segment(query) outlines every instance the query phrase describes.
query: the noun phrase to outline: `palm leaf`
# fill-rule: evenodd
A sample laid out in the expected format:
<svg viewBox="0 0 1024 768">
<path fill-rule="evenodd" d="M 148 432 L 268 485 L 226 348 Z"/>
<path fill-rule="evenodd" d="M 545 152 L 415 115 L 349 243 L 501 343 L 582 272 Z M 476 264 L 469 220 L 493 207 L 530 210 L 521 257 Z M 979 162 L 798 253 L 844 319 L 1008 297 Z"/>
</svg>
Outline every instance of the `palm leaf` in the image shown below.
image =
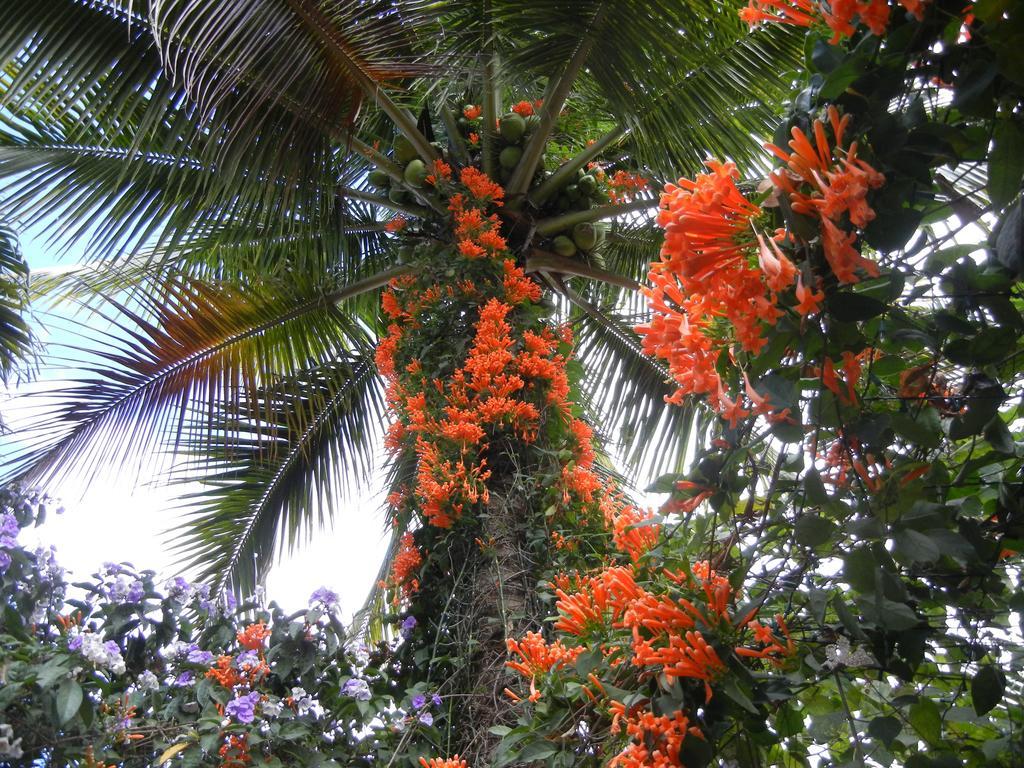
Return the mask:
<svg viewBox="0 0 1024 768">
<path fill-rule="evenodd" d="M 19 365 L 25 362 L 32 352 L 32 335 L 24 316 L 27 309 L 28 267 L 21 255 L 15 232 L 0 222 L 0 379 L 6 384 L 9 378 Z"/>
<path fill-rule="evenodd" d="M 289 552 L 333 516 L 335 502 L 346 490 L 353 477 L 369 473 L 371 449 L 382 430 L 385 408 L 383 393 L 371 357 L 363 355 L 305 371 L 245 397 L 223 402 L 215 415 L 213 451 L 204 440 L 191 446 L 202 454 L 177 472 L 182 482 L 202 482 L 204 489 L 185 496 L 185 512 L 176 547 L 183 557 L 182 565 L 218 587 L 247 593 L 267 574 L 275 552 Z M 295 413 L 309 413 L 309 417 L 297 423 Z"/>
<path fill-rule="evenodd" d="M 339 293 L 328 294 L 322 285 L 308 282 L 304 289 L 251 285 L 243 291 L 181 278 L 135 293 L 136 307 L 107 298 L 108 312 L 95 311 L 112 329 L 90 345 L 91 357 L 82 363 L 84 376 L 64 387 L 61 401 L 33 425 L 21 450 L 8 467 L 9 475 L 36 482 L 51 480 L 72 469 L 89 472 L 105 466 L 128 466 L 153 460 L 152 452 L 160 444 L 178 445 L 188 414 L 210 413 L 229 396 L 243 397 L 281 377 L 319 363 L 326 363 L 365 341 L 364 332 L 347 318 L 333 302 Z"/>
</svg>

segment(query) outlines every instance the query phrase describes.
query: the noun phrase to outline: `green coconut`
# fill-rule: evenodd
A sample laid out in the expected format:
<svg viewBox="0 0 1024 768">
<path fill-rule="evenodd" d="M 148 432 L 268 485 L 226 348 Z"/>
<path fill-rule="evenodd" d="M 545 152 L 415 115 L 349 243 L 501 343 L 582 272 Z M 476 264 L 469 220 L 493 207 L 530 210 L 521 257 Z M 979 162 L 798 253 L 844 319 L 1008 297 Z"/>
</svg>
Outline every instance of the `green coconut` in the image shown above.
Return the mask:
<svg viewBox="0 0 1024 768">
<path fill-rule="evenodd" d="M 552 244 L 553 250 L 559 255 L 568 257 L 573 255 L 577 252 L 577 247 L 573 240 L 568 237 L 563 235 L 559 235 L 553 239 Z"/>
<path fill-rule="evenodd" d="M 599 240 L 599 231 L 593 223 L 584 222 L 574 226 L 572 232 L 572 239 L 581 250 L 588 251 L 592 250 L 597 244 Z"/>
<path fill-rule="evenodd" d="M 390 184 L 390 176 L 383 170 L 376 169 L 368 173 L 368 180 L 371 185 L 378 188 L 387 188 Z"/>
<path fill-rule="evenodd" d="M 581 193 L 586 196 L 591 196 L 597 191 L 597 181 L 592 175 L 585 175 L 576 183 Z"/>
<path fill-rule="evenodd" d="M 519 162 L 523 153 L 521 148 L 513 145 L 504 148 L 499 155 L 499 162 L 502 167 L 508 169 L 514 169 Z"/>
<path fill-rule="evenodd" d="M 507 142 L 512 143 L 518 142 L 522 137 L 526 130 L 526 121 L 522 116 L 516 113 L 509 113 L 502 116 L 499 121 L 499 131 L 501 135 Z"/>
<path fill-rule="evenodd" d="M 417 158 L 412 160 L 407 164 L 403 175 L 405 180 L 409 185 L 417 188 L 421 188 L 425 185 L 426 177 L 428 174 L 426 164 L 421 160 Z"/>
<path fill-rule="evenodd" d="M 404 165 L 416 158 L 418 154 L 415 148 L 409 140 L 403 134 L 396 137 L 394 144 L 394 156 L 397 162 Z"/>
</svg>

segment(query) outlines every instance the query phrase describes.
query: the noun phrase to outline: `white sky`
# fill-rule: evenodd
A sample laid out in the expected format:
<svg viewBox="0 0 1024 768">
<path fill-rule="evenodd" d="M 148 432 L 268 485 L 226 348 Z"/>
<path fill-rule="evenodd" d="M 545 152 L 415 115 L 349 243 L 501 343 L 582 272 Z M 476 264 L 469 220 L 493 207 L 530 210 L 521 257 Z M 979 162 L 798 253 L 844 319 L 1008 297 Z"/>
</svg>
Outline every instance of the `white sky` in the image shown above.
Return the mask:
<svg viewBox="0 0 1024 768">
<path fill-rule="evenodd" d="M 28 545 L 56 545 L 58 561 L 78 579 L 85 579 L 105 561 L 130 561 L 136 568 L 156 570 L 162 579 L 176 574 L 173 555 L 166 550 L 167 531 L 174 526 L 176 498 L 188 489 L 184 486 L 156 486 L 150 477 L 135 483 L 126 477 L 111 477 L 90 483 L 87 478 L 73 477 L 47 491 L 67 508 L 63 515 L 50 514 L 44 526 L 23 533 L 19 540 Z M 369 491 L 345 504 L 336 505 L 335 527 L 318 533 L 312 542 L 278 564 L 268 578 L 267 597 L 280 603 L 287 612 L 304 608 L 311 592 L 324 585 L 339 593 L 346 618 L 360 608 L 375 578 L 390 535 L 384 530 L 381 493 Z M 67 256 L 57 261 L 46 248 L 41 231 L 22 232 L 21 245 L 31 269 L 73 264 L 75 259 Z M 0 412 L 11 427 L 27 414 L 19 395 L 30 389 L 49 388 L 54 384 L 42 380 L 34 385 L 12 387 L 11 398 L 0 404 Z M 372 484 L 379 490 L 382 481 Z"/>
</svg>

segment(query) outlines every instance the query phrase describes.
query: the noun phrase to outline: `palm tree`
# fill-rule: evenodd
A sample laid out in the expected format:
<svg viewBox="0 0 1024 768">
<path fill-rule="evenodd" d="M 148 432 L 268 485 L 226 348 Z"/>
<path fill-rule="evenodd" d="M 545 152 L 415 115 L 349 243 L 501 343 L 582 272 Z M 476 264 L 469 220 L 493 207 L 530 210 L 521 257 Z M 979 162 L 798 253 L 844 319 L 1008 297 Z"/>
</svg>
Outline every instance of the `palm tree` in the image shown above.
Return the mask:
<svg viewBox="0 0 1024 768">
<path fill-rule="evenodd" d="M 748 164 L 790 85 L 784 74 L 796 69 L 799 41 L 783 29 L 749 35 L 730 2 L 345 2 L 330 0 L 10 0 L 0 34 L 0 173 L 5 178 L 1 212 L 23 225 L 47 224 L 55 246 L 76 245 L 92 263 L 40 288 L 76 303 L 112 327 L 92 339 L 84 374 L 68 389 L 68 398 L 22 442 L 8 475 L 45 484 L 67 472 L 174 459 L 172 477 L 202 482 L 203 490 L 188 498 L 189 519 L 178 542 L 186 564 L 221 587 L 248 590 L 262 578 L 279 548 L 293 545 L 327 515 L 351 476 L 366 475 L 388 414 L 372 350 L 385 331 L 378 292 L 394 278 L 423 268 L 406 238 L 392 236 L 386 222 L 398 214 L 448 232 L 444 200 L 410 181 L 390 146 L 429 164 L 442 157 L 458 167 L 476 158 L 507 193 L 500 224 L 518 264 L 541 283 L 559 318 L 573 324 L 582 366 L 576 398 L 606 444 L 638 475 L 672 469 L 682 461 L 694 425 L 694 413 L 664 404 L 666 372 L 643 356 L 632 328 L 638 284 L 658 249 L 652 199 L 559 209 L 559 194 L 591 162 L 638 172 L 656 184 L 696 170 L 709 153 Z M 530 623 L 530 575 L 503 554 L 486 561 L 471 554 L 474 532 L 515 550 L 526 533 L 507 505 L 528 473 L 496 464 L 485 517 L 492 527 L 466 533 L 460 545 L 476 573 L 456 584 L 453 570 L 423 593 L 455 595 L 466 610 L 446 620 L 453 647 L 470 648 L 464 673 L 450 688 L 483 693 L 464 710 L 464 732 L 453 744 L 481 757 L 490 749 L 486 725 L 500 721 L 491 694 L 500 688 L 505 632 Z M 543 99 L 519 155 L 500 164 L 496 120 L 517 99 Z M 605 220 L 611 224 L 602 245 L 584 256 L 553 253 L 551 237 L 575 224 Z M 482 105 L 481 150 L 471 151 L 458 117 L 465 102 Z M 397 489 L 415 476 L 417 459 L 409 450 L 392 458 L 392 484 Z M 488 584 L 505 583 L 503 615 Z M 394 555 L 410 517 L 397 515 Z M 523 457 L 523 446 L 505 446 L 504 455 Z"/>
</svg>

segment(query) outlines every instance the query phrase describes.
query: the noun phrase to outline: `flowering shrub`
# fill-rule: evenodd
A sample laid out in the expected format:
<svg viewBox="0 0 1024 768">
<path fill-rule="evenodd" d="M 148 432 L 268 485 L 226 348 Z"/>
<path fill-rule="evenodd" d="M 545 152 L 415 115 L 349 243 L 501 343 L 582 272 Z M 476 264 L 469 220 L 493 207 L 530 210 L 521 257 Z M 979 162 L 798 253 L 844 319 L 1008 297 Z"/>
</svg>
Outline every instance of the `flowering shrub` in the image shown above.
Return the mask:
<svg viewBox="0 0 1024 768">
<path fill-rule="evenodd" d="M 178 765 L 211 765 L 234 768 L 250 765 L 345 765 L 366 761 L 415 721 L 426 724 L 444 716 L 440 697 L 413 699 L 410 709 L 403 709 L 386 670 L 347 637 L 338 619 L 338 595 L 323 587 L 312 594 L 309 608 L 287 617 L 274 603 L 264 609 L 256 599 L 237 604 L 233 598 L 212 596 L 207 588 L 178 577 L 158 587 L 151 571 L 138 571 L 126 564 L 107 563 L 90 581 L 69 585 L 51 550 L 27 551 L 17 543 L 17 532 L 41 519 L 49 500 L 37 494 L 10 488 L 2 490 L 3 547 L 9 558 L 0 588 L 0 668 L 4 680 L 0 695 L 0 760 L 6 765 L 156 765 L 171 760 Z"/>
</svg>

